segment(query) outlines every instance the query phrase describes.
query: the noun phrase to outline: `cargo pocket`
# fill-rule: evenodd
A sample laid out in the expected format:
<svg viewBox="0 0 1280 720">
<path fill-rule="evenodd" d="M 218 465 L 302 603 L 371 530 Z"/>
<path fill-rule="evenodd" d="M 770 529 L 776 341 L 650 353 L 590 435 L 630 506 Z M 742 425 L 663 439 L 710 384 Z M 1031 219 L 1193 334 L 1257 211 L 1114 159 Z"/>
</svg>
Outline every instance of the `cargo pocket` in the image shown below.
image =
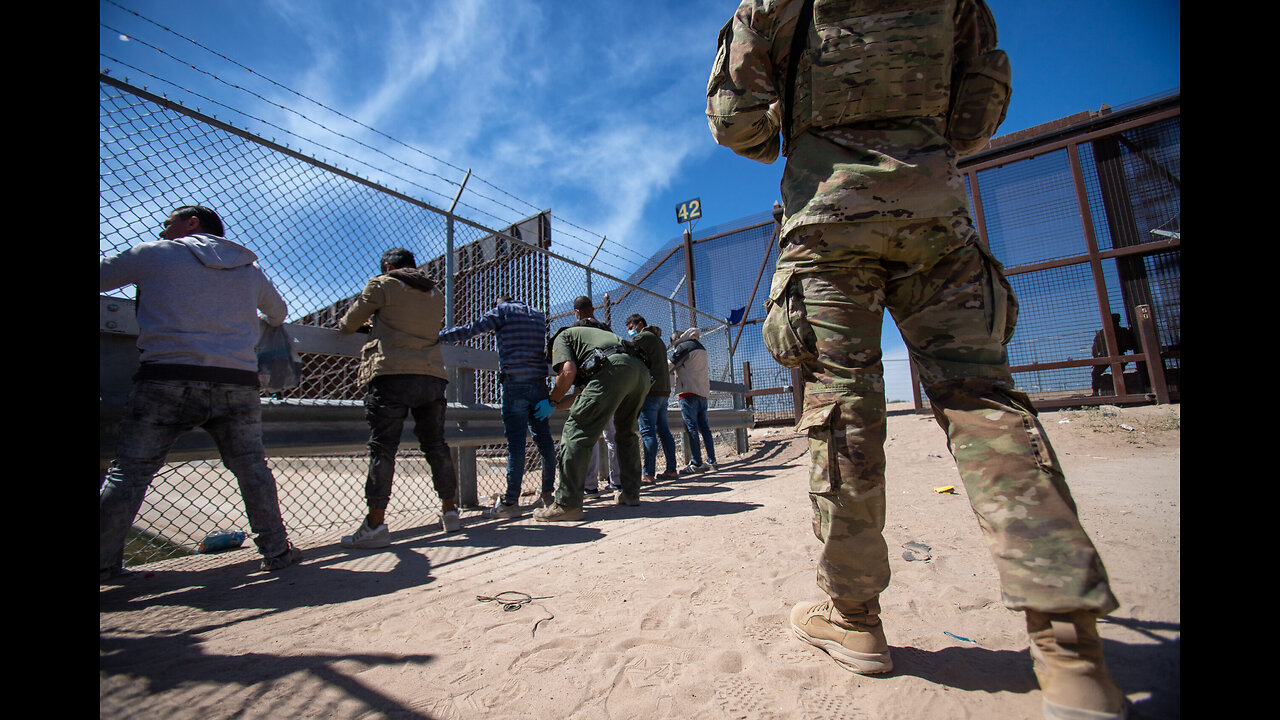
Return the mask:
<svg viewBox="0 0 1280 720">
<path fill-rule="evenodd" d="M 839 419 L 838 406 L 836 398 L 824 399 L 818 402 L 813 402 L 814 398 L 806 397 L 804 409 L 797 423 L 796 430 L 807 431 L 809 439 L 809 450 L 811 455 L 809 489 L 810 493 L 827 495 L 834 494 L 840 485 L 840 477 L 838 467 L 838 450 L 834 445 L 838 440 L 835 426 Z"/>
<path fill-rule="evenodd" d="M 981 54 L 962 66 L 957 66 L 957 74 L 952 80 L 953 87 L 951 105 L 948 113 L 945 137 L 961 155 L 975 152 L 983 148 L 994 135 L 1005 118 L 1011 95 L 1011 70 L 1007 54 L 999 49 Z"/>
<path fill-rule="evenodd" d="M 1011 286 L 1004 273 L 1002 264 L 980 243 L 972 243 L 985 260 L 983 269 L 984 281 L 984 307 L 991 336 L 1004 345 L 1009 342 L 1015 330 L 1019 312 L 1019 304 Z"/>
<path fill-rule="evenodd" d="M 769 297 L 765 302 L 766 315 L 762 328 L 763 341 L 770 353 L 779 364 L 789 368 L 800 368 L 816 357 L 816 337 L 808 321 L 802 290 L 794 270 L 784 270 L 776 273 L 772 281 Z"/>
</svg>

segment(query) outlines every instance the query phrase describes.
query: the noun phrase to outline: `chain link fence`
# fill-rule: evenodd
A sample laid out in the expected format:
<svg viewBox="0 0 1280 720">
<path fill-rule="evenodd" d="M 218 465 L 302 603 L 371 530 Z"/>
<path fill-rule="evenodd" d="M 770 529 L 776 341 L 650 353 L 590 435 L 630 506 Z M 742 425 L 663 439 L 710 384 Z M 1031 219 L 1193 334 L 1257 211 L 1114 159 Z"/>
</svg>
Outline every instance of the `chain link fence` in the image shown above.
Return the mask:
<svg viewBox="0 0 1280 720">
<path fill-rule="evenodd" d="M 381 254 L 390 247 L 407 247 L 448 293 L 446 324 L 469 322 L 491 307 L 497 294 L 509 295 L 548 312 L 550 332 L 573 321 L 573 298 L 587 294 L 598 304 L 597 315 L 618 330 L 627 316 L 637 312 L 665 330 L 700 327 L 718 381 L 736 382 L 730 333 L 722 320 L 648 288 L 656 285 L 614 277 L 554 255 L 549 211 L 504 228 L 492 230 L 103 74 L 100 84 L 100 256 L 107 257 L 157 235 L 170 209 L 193 203 L 215 208 L 226 223 L 226 235 L 252 249 L 288 304 L 290 324 L 333 328 L 370 277 L 378 273 Z M 204 459 L 167 464 L 157 475 L 145 499 L 126 550 L 126 563 L 132 566 L 193 553 L 198 542 L 212 529 L 247 529 L 237 482 L 218 460 Z M 363 515 L 367 456 L 362 451 L 268 459 L 277 482 L 282 512 L 294 541 L 352 530 Z M 364 391 L 355 381 L 358 359 L 347 355 L 302 352 L 303 382 L 298 388 L 266 398 L 265 402 L 360 406 Z M 422 452 L 402 446 L 397 456 L 394 493 L 387 517 L 390 524 L 431 522 L 439 507 Z M 471 455 L 479 504 L 506 489 L 506 445 L 478 446 Z M 454 375 L 450 399 L 495 405 L 502 399 L 496 370 L 480 369 Z M 541 459 L 530 439 L 526 454 L 526 494 L 538 492 Z M 740 448 L 733 431 L 717 430 L 717 458 L 731 460 Z M 487 334 L 465 343 L 479 350 L 494 350 L 493 337 Z M 125 301 L 137 299 L 130 285 L 105 295 Z M 715 393 L 711 407 L 733 406 L 728 393 Z"/>
<path fill-rule="evenodd" d="M 1180 98 L 1176 95 L 1062 120 L 1065 129 L 1020 142 L 1017 136 L 996 139 L 991 150 L 962 163 L 980 231 L 995 256 L 1000 259 L 1021 305 L 1017 329 L 1007 348 L 1016 384 L 1043 408 L 1101 401 L 1136 401 L 1159 395 L 1180 395 Z M 1164 386 L 1156 387 L 1138 332 L 1144 312 L 1151 316 L 1154 332 L 1151 351 L 1160 363 Z M 1113 371 L 1122 368 L 1125 380 L 1118 385 Z"/>
</svg>

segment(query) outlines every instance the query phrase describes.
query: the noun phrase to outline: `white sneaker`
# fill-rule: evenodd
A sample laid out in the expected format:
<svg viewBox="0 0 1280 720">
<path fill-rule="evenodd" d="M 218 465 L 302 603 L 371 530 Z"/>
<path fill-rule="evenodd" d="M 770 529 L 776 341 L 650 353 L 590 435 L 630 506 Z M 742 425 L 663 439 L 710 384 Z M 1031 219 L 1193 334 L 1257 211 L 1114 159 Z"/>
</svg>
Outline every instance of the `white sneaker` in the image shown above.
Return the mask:
<svg viewBox="0 0 1280 720">
<path fill-rule="evenodd" d="M 452 510 L 440 514 L 440 520 L 445 532 L 456 532 L 461 530 L 460 516 L 457 510 Z"/>
<path fill-rule="evenodd" d="M 718 470 L 717 465 L 713 462 L 707 461 L 702 464 L 700 472 L 714 472 Z"/>
<path fill-rule="evenodd" d="M 370 528 L 366 519 L 352 535 L 342 537 L 340 543 L 342 547 L 352 549 L 370 549 L 386 547 L 391 544 L 388 526 L 384 523 L 375 528 Z"/>
<path fill-rule="evenodd" d="M 692 463 L 691 463 L 685 467 L 680 469 L 678 474 L 681 476 L 685 476 L 705 472 L 704 466 Z"/>
</svg>

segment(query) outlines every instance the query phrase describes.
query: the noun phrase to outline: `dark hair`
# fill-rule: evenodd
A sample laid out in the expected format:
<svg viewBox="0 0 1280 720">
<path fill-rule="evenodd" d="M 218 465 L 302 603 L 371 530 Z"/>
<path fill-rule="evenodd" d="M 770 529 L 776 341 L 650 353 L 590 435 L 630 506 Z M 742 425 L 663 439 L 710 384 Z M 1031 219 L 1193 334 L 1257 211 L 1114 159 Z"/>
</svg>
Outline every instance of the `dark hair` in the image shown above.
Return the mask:
<svg viewBox="0 0 1280 720">
<path fill-rule="evenodd" d="M 196 205 L 180 206 L 170 213 L 171 217 L 183 218 L 193 216 L 199 220 L 201 231 L 221 237 L 225 235 L 225 229 L 222 220 L 214 210 L 203 206 Z"/>
<path fill-rule="evenodd" d="M 416 267 L 416 261 L 412 252 L 403 248 L 393 248 L 385 251 L 381 258 L 381 266 L 389 266 L 393 269 Z"/>
<path fill-rule="evenodd" d="M 644 317 L 637 313 L 632 313 L 626 320 L 624 324 L 629 327 L 634 324 L 638 323 L 642 326 L 647 326 L 648 324 Z"/>
<path fill-rule="evenodd" d="M 573 303 L 573 309 L 576 311 L 594 311 L 594 304 L 590 297 L 586 296 L 578 296 Z"/>
</svg>

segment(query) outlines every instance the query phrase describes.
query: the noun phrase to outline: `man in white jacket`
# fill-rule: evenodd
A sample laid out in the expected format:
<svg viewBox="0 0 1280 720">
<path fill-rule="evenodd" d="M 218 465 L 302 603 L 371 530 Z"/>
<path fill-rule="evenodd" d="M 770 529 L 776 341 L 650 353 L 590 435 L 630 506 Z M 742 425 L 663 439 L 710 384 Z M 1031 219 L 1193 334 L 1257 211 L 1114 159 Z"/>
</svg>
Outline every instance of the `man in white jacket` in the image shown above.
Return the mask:
<svg viewBox="0 0 1280 720">
<path fill-rule="evenodd" d="M 710 389 L 708 353 L 699 341 L 700 331 L 696 326 L 677 335 L 673 334 L 670 355 L 670 370 L 675 376 L 673 388 L 679 399 L 683 421 L 690 440 L 691 463 L 679 471 L 681 475 L 702 473 L 716 470 L 714 440 L 709 425 L 707 414 Z M 702 442 L 706 443 L 706 463 L 702 457 Z"/>
<path fill-rule="evenodd" d="M 179 435 L 201 426 L 214 438 L 223 462 L 238 479 L 249 525 L 262 558 L 261 570 L 275 571 L 297 562 L 302 555 L 288 540 L 279 507 L 276 482 L 266 461 L 262 433 L 256 346 L 260 335 L 259 309 L 270 326 L 280 326 L 286 318 L 286 303 L 260 268 L 255 253 L 223 236 L 223 223 L 213 210 L 200 206 L 184 206 L 174 210 L 163 224 L 162 240 L 143 242 L 120 254 L 100 261 L 100 292 L 132 284 L 137 285 L 140 367 L 119 424 L 117 455 L 100 489 L 100 581 L 123 575 L 123 546 L 147 489 Z"/>
</svg>

